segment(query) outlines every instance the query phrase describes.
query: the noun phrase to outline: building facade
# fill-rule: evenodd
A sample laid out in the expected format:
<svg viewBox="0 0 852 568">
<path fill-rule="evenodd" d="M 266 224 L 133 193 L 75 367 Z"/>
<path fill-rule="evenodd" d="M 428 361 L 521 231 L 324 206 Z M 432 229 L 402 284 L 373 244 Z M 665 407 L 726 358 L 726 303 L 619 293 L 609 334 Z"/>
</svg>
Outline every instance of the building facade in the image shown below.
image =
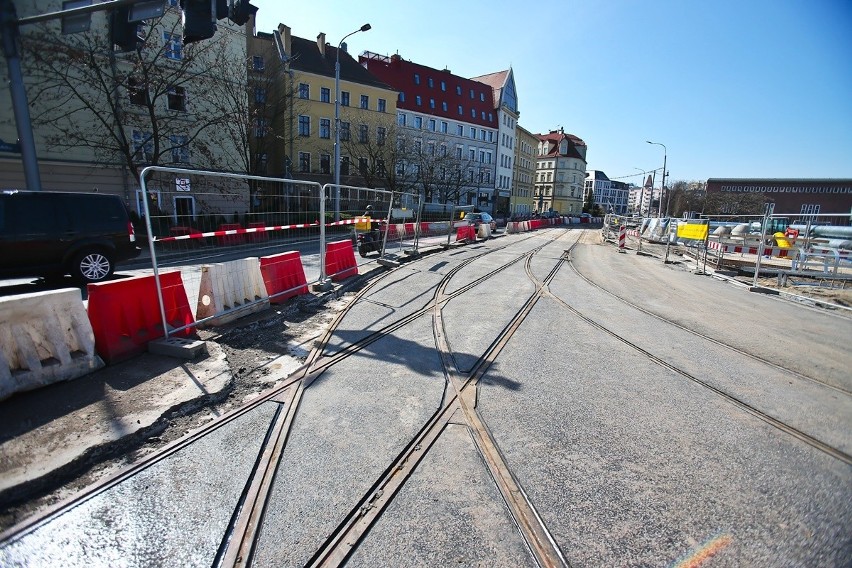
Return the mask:
<svg viewBox="0 0 852 568">
<path fill-rule="evenodd" d="M 593 202 L 599 205 L 604 212 L 622 215 L 628 213 L 629 191 L 626 183 L 610 180 L 603 171 L 597 170 L 591 170 L 587 172 L 585 181 L 584 190 L 588 196 L 591 191 Z"/>
<path fill-rule="evenodd" d="M 411 175 L 413 188 L 425 195 L 426 201 L 432 203 L 453 202 L 463 205 L 472 205 L 483 211 L 493 213 L 497 212 L 496 170 L 498 159 L 499 122 L 493 98 L 493 88 L 489 85 L 452 74 L 448 69 L 440 70 L 406 60 L 398 55 L 385 56 L 365 51 L 358 59 L 362 66 L 399 93 L 397 101 L 397 134 L 407 145 L 406 155 L 413 157 L 398 165 L 401 175 Z M 425 153 L 419 164 L 410 163 Z M 417 150 L 411 153 L 412 144 Z"/>
<path fill-rule="evenodd" d="M 221 20 L 214 38 L 189 45 L 184 44 L 181 11 L 177 0 L 168 0 L 163 16 L 147 20 L 137 27 L 144 39 L 138 50 L 123 52 L 111 43 L 109 11 L 92 12 L 87 30 L 63 36 L 59 19 L 20 28 L 24 82 L 30 97 L 29 105 L 42 190 L 98 192 L 120 195 L 134 212 L 142 213 L 139 172 L 150 164 L 200 169 L 241 170 L 242 144 L 223 131 L 227 113 L 237 110 L 238 102 L 224 108 L 223 93 L 246 87 L 246 29 Z M 195 214 L 196 202 L 193 189 L 176 176 L 159 175 L 149 186 L 155 201 L 161 193 L 173 196 L 179 186 L 184 193 L 159 203 L 163 213 L 185 216 Z M 0 152 L 0 189 L 25 188 L 20 151 Z M 19 18 L 63 10 L 60 0 L 41 0 L 18 4 Z M 0 141 L 14 141 L 17 137 L 15 119 L 10 111 L 0 114 Z M 12 110 L 8 89 L 0 89 L 0 107 Z M 240 211 L 248 208 L 248 196 L 234 205 Z M 223 63 L 233 63 L 223 74 Z M 32 92 L 43 93 L 33 100 Z M 0 66 L 5 67 L 5 58 L 0 58 Z"/>
<path fill-rule="evenodd" d="M 278 154 L 293 178 L 324 183 L 334 183 L 335 171 L 339 166 L 341 185 L 363 185 L 364 181 L 360 172 L 367 153 L 359 151 L 359 145 L 367 146 L 383 136 L 382 125 L 391 122 L 396 112 L 397 93 L 359 64 L 342 46 L 340 50 L 327 42 L 325 34 L 320 32 L 315 41 L 293 36 L 288 26 L 280 24 L 279 29 L 285 53 L 285 72 L 281 74 L 282 80 L 292 85 L 289 111 L 280 113 L 273 119 L 267 118 L 283 136 L 278 136 Z M 340 65 L 340 164 L 334 164 L 335 122 L 335 66 L 338 60 Z"/>
<path fill-rule="evenodd" d="M 515 149 L 517 141 L 516 131 L 519 115 L 518 98 L 514 80 L 513 70 L 511 69 L 477 77 L 471 79 L 491 86 L 493 91 L 494 109 L 497 115 L 498 123 L 497 161 L 496 165 L 494 203 L 494 209 L 497 215 L 507 214 L 510 208 L 509 204 L 512 193 L 514 180 L 513 171 L 515 160 Z"/>
<path fill-rule="evenodd" d="M 586 144 L 579 138 L 560 130 L 539 135 L 535 183 L 534 188 L 535 210 L 539 212 L 555 211 L 567 215 L 576 215 L 583 211 L 584 185 L 586 174 Z"/>
<path fill-rule="evenodd" d="M 711 178 L 707 180 L 706 189 L 708 196 L 713 195 L 762 194 L 766 202 L 775 203 L 774 214 L 780 215 L 801 216 L 824 214 L 841 214 L 852 215 L 852 179 L 777 179 L 755 178 Z M 849 224 L 848 216 L 842 224 Z M 842 222 L 843 218 L 836 221 Z"/>
<path fill-rule="evenodd" d="M 515 215 L 531 215 L 537 206 L 534 197 L 534 183 L 536 171 L 538 145 L 539 141 L 538 136 L 518 125 L 516 132 L 512 193 L 510 207 L 510 214 Z"/>
</svg>

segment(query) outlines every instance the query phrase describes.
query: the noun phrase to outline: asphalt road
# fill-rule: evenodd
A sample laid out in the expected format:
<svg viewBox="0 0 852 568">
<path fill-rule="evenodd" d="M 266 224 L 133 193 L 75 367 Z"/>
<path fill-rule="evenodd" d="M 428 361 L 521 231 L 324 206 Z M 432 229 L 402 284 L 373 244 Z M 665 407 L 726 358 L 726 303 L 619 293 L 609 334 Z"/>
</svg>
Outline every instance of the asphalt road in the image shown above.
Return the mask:
<svg viewBox="0 0 852 568">
<path fill-rule="evenodd" d="M 211 566 L 249 565 L 258 566 L 678 566 L 849 566 L 852 561 L 852 366 L 850 317 L 768 297 L 643 256 L 618 253 L 591 230 L 555 228 L 495 239 L 423 257 L 384 274 L 362 291 L 308 358 L 306 368 L 280 388 L 211 423 L 203 436 L 175 452 L 151 456 L 136 473 L 90 492 L 49 517 L 0 543 L 0 564 L 7 566 Z"/>
</svg>

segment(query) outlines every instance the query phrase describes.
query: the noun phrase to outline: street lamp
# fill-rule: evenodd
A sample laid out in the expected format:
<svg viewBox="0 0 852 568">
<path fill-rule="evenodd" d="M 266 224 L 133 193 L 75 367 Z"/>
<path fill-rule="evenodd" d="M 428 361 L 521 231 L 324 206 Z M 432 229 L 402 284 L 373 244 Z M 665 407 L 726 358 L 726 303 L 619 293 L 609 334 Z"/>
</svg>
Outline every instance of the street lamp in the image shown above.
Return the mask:
<svg viewBox="0 0 852 568">
<path fill-rule="evenodd" d="M 662 178 L 661 191 L 658 209 L 658 219 L 660 216 L 661 208 L 663 201 L 663 195 L 665 192 L 666 163 L 667 153 L 667 149 L 664 144 L 650 141 L 645 141 L 648 143 L 654 145 L 661 145 L 664 149 L 664 161 L 662 174 Z M 668 203 L 666 206 L 666 217 L 668 217 Z"/>
<path fill-rule="evenodd" d="M 339 55 L 342 44 L 347 38 L 356 33 L 361 32 L 365 32 L 371 29 L 371 25 L 367 23 L 358 29 L 348 34 L 341 39 L 338 45 L 336 53 L 335 74 L 335 141 L 334 145 L 335 163 L 335 221 L 340 221 L 340 120 L 340 66 Z"/>
</svg>

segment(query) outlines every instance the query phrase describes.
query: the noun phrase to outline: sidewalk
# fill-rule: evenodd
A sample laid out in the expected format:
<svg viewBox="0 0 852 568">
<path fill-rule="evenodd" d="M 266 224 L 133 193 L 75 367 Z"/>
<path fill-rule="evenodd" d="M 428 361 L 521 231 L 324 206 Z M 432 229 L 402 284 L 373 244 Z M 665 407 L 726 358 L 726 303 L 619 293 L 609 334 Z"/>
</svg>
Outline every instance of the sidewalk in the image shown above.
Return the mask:
<svg viewBox="0 0 852 568">
<path fill-rule="evenodd" d="M 226 395 L 232 377 L 224 352 L 214 342 L 207 342 L 208 354 L 196 361 L 186 361 L 147 353 L 125 362 L 109 366 L 75 380 L 54 384 L 31 391 L 16 394 L 0 403 L 0 509 L 33 493 L 56 484 L 57 479 L 85 469 L 95 457 L 141 441 L 165 429 L 170 415 L 176 411 L 206 404 Z"/>
</svg>

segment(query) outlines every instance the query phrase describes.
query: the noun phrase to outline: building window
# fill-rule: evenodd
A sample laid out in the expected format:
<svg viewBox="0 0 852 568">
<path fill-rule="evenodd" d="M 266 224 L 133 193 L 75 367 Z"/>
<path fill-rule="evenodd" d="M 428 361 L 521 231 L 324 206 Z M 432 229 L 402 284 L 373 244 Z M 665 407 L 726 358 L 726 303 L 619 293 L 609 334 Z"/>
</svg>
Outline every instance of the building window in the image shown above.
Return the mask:
<svg viewBox="0 0 852 568">
<path fill-rule="evenodd" d="M 368 125 L 363 124 L 359 126 L 359 142 L 364 144 L 368 142 Z"/>
<path fill-rule="evenodd" d="M 400 92 L 398 95 L 398 102 L 400 102 L 404 103 L 405 101 L 405 94 L 404 92 Z"/>
<path fill-rule="evenodd" d="M 350 161 L 348 156 L 342 156 L 340 164 L 340 175 L 349 175 L 349 167 Z"/>
<path fill-rule="evenodd" d="M 303 173 L 310 173 L 310 153 L 304 152 L 299 152 L 299 171 Z"/>
<path fill-rule="evenodd" d="M 463 115 L 463 107 L 462 105 L 458 105 L 458 113 L 459 115 Z"/>
<path fill-rule="evenodd" d="M 359 171 L 362 175 L 366 175 L 368 171 L 368 159 L 366 158 L 363 157 L 359 158 Z"/>
<path fill-rule="evenodd" d="M 480 93 L 480 98 L 481 102 L 485 102 L 485 95 L 484 93 Z"/>
<path fill-rule="evenodd" d="M 340 141 L 348 141 L 350 138 L 350 122 L 340 122 Z"/>
<path fill-rule="evenodd" d="M 132 130 L 132 142 L 135 161 L 151 162 L 153 158 L 153 138 L 150 132 L 145 132 L 137 130 Z"/>
<path fill-rule="evenodd" d="M 303 83 L 299 83 L 299 99 L 310 99 L 310 88 L 309 84 Z"/>
<path fill-rule="evenodd" d="M 479 132 L 480 134 L 480 140 L 485 141 L 486 137 L 486 131 L 481 129 Z"/>
<path fill-rule="evenodd" d="M 404 113 L 398 112 L 397 122 L 399 126 L 406 126 L 406 116 Z"/>
<path fill-rule="evenodd" d="M 449 111 L 448 110 L 448 105 L 446 101 L 442 102 L 442 110 L 445 112 Z"/>
<path fill-rule="evenodd" d="M 341 100 L 340 102 L 341 106 L 346 106 L 346 107 L 350 106 L 350 93 L 347 91 L 341 91 Z"/>
<path fill-rule="evenodd" d="M 476 135 L 477 129 L 474 127 L 470 127 L 469 132 L 469 136 L 470 138 L 475 140 L 476 139 Z"/>
<path fill-rule="evenodd" d="M 475 119 L 476 117 L 476 111 L 475 109 L 471 109 L 471 117 Z"/>
<path fill-rule="evenodd" d="M 433 88 L 434 87 L 434 83 L 432 78 L 430 76 L 428 79 L 428 86 L 429 88 Z"/>
<path fill-rule="evenodd" d="M 133 77 L 128 77 L 128 94 L 130 103 L 134 105 L 148 105 L 148 92 L 143 83 L 135 78 Z"/>
<path fill-rule="evenodd" d="M 479 162 L 481 163 L 485 163 L 485 151 L 481 150 L 480 149 L 479 158 Z"/>
<path fill-rule="evenodd" d="M 430 98 L 430 108 L 435 109 L 436 107 L 435 100 L 432 98 Z"/>
<path fill-rule="evenodd" d="M 435 155 L 435 143 L 433 142 L 428 142 L 427 145 L 428 153 L 431 157 Z"/>
<path fill-rule="evenodd" d="M 440 85 L 442 91 L 446 91 L 446 82 L 441 80 Z"/>
<path fill-rule="evenodd" d="M 268 153 L 259 153 L 256 157 L 256 172 L 258 173 L 267 174 L 268 157 Z"/>
<path fill-rule="evenodd" d="M 443 133 L 447 133 L 448 131 L 448 124 L 446 121 L 442 121 L 441 124 L 441 132 Z"/>
<path fill-rule="evenodd" d="M 475 99 L 475 94 L 473 89 L 470 89 L 469 94 L 470 92 L 470 99 Z"/>
<path fill-rule="evenodd" d="M 164 32 L 163 37 L 165 45 L 165 56 L 167 59 L 178 60 L 182 60 L 182 39 L 181 35 Z"/>
<path fill-rule="evenodd" d="M 320 173 L 325 174 L 330 174 L 330 166 L 331 156 L 328 154 L 321 154 L 320 159 Z"/>
<path fill-rule="evenodd" d="M 320 101 L 324 103 L 330 103 L 330 88 L 325 87 L 321 87 L 321 92 Z"/>
<path fill-rule="evenodd" d="M 260 104 L 266 103 L 267 97 L 267 89 L 260 87 L 255 87 L 254 91 L 254 95 L 255 103 Z"/>
<path fill-rule="evenodd" d="M 457 86 L 456 89 L 457 95 L 460 96 L 462 95 L 462 88 L 461 86 Z"/>
<path fill-rule="evenodd" d="M 299 136 L 307 137 L 310 136 L 310 116 L 300 115 L 299 118 Z"/>
<path fill-rule="evenodd" d="M 170 86 L 168 89 L 168 108 L 171 110 L 182 111 L 186 111 L 186 93 L 184 87 L 174 86 Z"/>
<path fill-rule="evenodd" d="M 361 95 L 360 98 L 360 108 L 363 109 L 369 109 L 369 96 L 367 95 Z"/>
<path fill-rule="evenodd" d="M 320 121 L 319 134 L 320 138 L 330 139 L 331 130 L 330 119 L 325 118 L 321 118 Z"/>
<path fill-rule="evenodd" d="M 414 127 L 418 129 L 421 129 L 422 127 L 422 117 L 418 116 L 415 117 Z"/>
<path fill-rule="evenodd" d="M 421 106 L 422 102 L 421 96 L 420 95 L 416 95 L 415 99 L 415 103 L 417 106 Z"/>
<path fill-rule="evenodd" d="M 463 125 L 459 124 L 458 124 L 456 128 L 456 134 L 459 136 L 463 136 Z"/>
<path fill-rule="evenodd" d="M 378 100 L 378 104 L 377 108 L 378 112 L 385 113 L 386 111 L 386 100 L 381 98 L 379 99 Z"/>
<path fill-rule="evenodd" d="M 376 131 L 377 137 L 376 136 L 377 145 L 380 145 L 378 146 L 384 145 L 386 137 L 386 128 L 384 127 L 377 127 L 377 133 Z"/>
<path fill-rule="evenodd" d="M 185 135 L 171 135 L 169 138 L 172 145 L 171 150 L 172 162 L 179 163 L 189 162 L 189 150 L 187 145 L 188 141 L 188 137 Z"/>
<path fill-rule="evenodd" d="M 468 153 L 468 159 L 471 161 L 475 161 L 476 154 L 476 150 L 471 148 Z"/>
<path fill-rule="evenodd" d="M 255 71 L 262 71 L 265 69 L 264 58 L 258 55 L 254 55 L 252 58 L 252 69 Z"/>
<path fill-rule="evenodd" d="M 487 112 L 483 111 L 481 113 L 481 118 L 484 122 L 486 118 L 486 113 Z"/>
<path fill-rule="evenodd" d="M 434 132 L 435 130 L 436 132 L 436 120 L 434 119 L 429 119 L 429 130 Z"/>
<path fill-rule="evenodd" d="M 414 83 L 417 85 L 421 84 L 420 83 L 420 75 L 416 73 L 414 75 Z"/>
<path fill-rule="evenodd" d="M 457 146 L 456 149 L 456 159 L 461 160 L 462 158 L 463 153 L 463 149 L 462 146 Z"/>
<path fill-rule="evenodd" d="M 254 122 L 254 134 L 255 138 L 263 138 L 266 134 L 268 126 L 268 121 L 262 118 L 256 118 Z"/>
</svg>

